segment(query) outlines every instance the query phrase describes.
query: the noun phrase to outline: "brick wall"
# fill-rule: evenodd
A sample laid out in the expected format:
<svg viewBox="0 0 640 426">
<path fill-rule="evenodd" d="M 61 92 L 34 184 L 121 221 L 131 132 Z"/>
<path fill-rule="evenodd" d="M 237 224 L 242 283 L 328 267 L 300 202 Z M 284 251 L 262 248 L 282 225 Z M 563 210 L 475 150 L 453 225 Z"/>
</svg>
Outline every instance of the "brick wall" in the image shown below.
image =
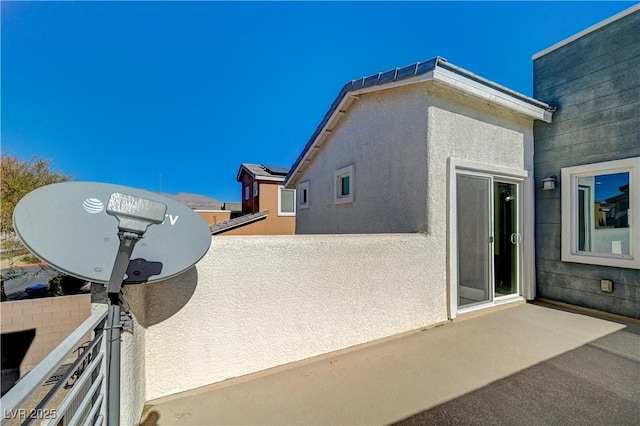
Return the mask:
<svg viewBox="0 0 640 426">
<path fill-rule="evenodd" d="M 91 294 L 78 295 L 3 302 L 0 304 L 1 326 L 1 332 L 5 333 L 36 328 L 36 336 L 21 365 L 21 376 L 31 370 L 86 319 L 90 316 L 91 308 Z"/>
</svg>

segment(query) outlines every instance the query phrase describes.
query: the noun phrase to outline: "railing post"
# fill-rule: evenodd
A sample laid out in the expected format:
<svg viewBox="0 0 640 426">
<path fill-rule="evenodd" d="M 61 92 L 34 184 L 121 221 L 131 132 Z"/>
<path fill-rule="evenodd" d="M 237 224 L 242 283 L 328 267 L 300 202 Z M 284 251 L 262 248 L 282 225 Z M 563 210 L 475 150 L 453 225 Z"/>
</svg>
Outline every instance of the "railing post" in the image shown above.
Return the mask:
<svg viewBox="0 0 640 426">
<path fill-rule="evenodd" d="M 106 401 L 107 391 L 107 358 L 106 356 L 101 360 L 101 365 L 99 370 L 101 376 L 105 378 L 102 382 L 101 389 L 100 393 L 105 397 L 102 400 L 99 415 L 105 421 L 107 417 L 107 405 Z M 95 330 L 96 336 L 99 332 L 101 335 L 101 342 L 99 346 L 99 351 L 107 355 L 107 333 L 105 333 L 105 328 L 106 318 Z"/>
</svg>

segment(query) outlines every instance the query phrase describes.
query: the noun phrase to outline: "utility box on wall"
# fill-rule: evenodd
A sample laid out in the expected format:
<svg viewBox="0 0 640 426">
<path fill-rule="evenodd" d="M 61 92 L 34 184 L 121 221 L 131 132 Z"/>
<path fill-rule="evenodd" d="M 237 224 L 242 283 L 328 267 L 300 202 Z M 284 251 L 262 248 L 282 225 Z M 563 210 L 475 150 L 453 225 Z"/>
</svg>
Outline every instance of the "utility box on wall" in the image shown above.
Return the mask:
<svg viewBox="0 0 640 426">
<path fill-rule="evenodd" d="M 600 281 L 601 286 L 601 290 L 604 292 L 612 292 L 613 290 L 613 284 L 611 280 L 608 280 L 604 279 Z"/>
</svg>

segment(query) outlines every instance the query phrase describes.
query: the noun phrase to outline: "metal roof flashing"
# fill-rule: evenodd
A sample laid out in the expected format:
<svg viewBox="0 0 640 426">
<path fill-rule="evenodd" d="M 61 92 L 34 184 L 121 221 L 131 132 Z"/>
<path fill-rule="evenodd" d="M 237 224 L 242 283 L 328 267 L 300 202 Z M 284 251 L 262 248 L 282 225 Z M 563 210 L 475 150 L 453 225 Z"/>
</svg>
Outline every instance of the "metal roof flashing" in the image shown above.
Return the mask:
<svg viewBox="0 0 640 426">
<path fill-rule="evenodd" d="M 427 61 L 417 63 L 376 74 L 346 83 L 341 90 L 310 139 L 307 143 L 284 180 L 284 187 L 292 188 L 297 182 L 297 175 L 301 173 L 301 167 L 304 163 L 309 161 L 309 155 L 326 134 L 331 132 L 333 124 L 345 114 L 350 104 L 350 98 L 355 98 L 360 94 L 427 81 L 438 81 L 455 90 L 459 90 L 520 113 L 533 119 L 551 122 L 551 117 L 554 110 L 548 104 L 514 91 L 447 62 L 444 58 L 438 56 Z"/>
</svg>

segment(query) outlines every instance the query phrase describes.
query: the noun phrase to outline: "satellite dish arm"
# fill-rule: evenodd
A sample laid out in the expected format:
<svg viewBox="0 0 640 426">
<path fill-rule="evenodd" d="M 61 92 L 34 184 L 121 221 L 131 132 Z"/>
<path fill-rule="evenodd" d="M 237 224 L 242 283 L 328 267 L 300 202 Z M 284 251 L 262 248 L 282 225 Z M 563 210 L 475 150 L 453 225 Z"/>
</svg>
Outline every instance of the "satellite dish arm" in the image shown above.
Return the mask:
<svg viewBox="0 0 640 426">
<path fill-rule="evenodd" d="M 131 233 L 119 232 L 119 236 L 120 242 L 114 265 L 107 288 L 107 292 L 111 298 L 112 294 L 117 298 L 121 290 L 123 279 L 130 261 L 131 255 L 137 241 L 143 237 L 140 235 Z"/>
<path fill-rule="evenodd" d="M 166 204 L 159 202 L 116 192 L 111 194 L 106 211 L 110 215 L 115 216 L 118 220 L 118 234 L 120 242 L 117 255 L 107 288 L 109 302 L 108 321 L 108 366 L 107 425 L 120 425 L 120 354 L 121 318 L 120 293 L 124 276 L 127 270 L 135 244 L 142 238 L 148 227 L 153 224 L 158 224 L 164 222 L 166 211 Z"/>
</svg>

